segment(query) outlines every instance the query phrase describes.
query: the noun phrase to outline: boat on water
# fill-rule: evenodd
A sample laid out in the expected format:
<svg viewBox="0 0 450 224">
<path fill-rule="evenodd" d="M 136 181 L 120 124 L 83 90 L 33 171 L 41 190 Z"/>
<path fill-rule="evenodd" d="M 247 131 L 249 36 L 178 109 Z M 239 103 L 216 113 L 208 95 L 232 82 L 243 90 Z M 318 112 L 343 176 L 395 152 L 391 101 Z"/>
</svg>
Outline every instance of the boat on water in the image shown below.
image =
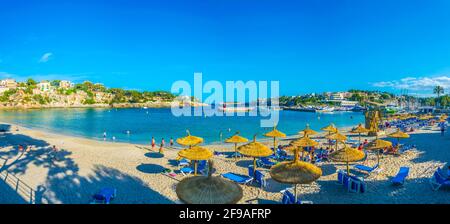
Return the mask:
<svg viewBox="0 0 450 224">
<path fill-rule="evenodd" d="M 316 110 L 317 113 L 332 113 L 336 110 L 335 109 L 334 107 L 330 107 L 326 106 L 327 107 L 323 107 L 321 108 Z"/>
<path fill-rule="evenodd" d="M 218 107 L 218 110 L 222 112 L 249 112 L 254 110 L 256 108 L 254 107 L 246 106 L 246 105 L 242 103 L 233 102 L 231 103 L 222 103 L 221 106 Z"/>
</svg>

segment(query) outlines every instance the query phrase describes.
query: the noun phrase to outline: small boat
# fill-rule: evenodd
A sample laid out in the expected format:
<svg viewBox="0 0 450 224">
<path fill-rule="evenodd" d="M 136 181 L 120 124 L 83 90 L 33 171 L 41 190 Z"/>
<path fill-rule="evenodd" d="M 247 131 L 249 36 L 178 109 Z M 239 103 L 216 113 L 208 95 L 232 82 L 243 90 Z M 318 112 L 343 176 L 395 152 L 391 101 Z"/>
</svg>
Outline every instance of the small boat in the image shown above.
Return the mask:
<svg viewBox="0 0 450 224">
<path fill-rule="evenodd" d="M 316 110 L 316 112 L 321 113 L 331 113 L 335 111 L 335 108 L 333 107 L 323 107 L 323 108 Z"/>
<path fill-rule="evenodd" d="M 239 103 L 223 103 L 221 107 L 220 105 L 218 108 L 219 111 L 224 112 L 247 112 L 252 111 L 256 108 L 254 107 L 248 107 L 244 105 L 242 106 L 238 106 L 243 104 Z M 236 106 L 229 107 L 226 105 L 234 105 Z"/>
</svg>

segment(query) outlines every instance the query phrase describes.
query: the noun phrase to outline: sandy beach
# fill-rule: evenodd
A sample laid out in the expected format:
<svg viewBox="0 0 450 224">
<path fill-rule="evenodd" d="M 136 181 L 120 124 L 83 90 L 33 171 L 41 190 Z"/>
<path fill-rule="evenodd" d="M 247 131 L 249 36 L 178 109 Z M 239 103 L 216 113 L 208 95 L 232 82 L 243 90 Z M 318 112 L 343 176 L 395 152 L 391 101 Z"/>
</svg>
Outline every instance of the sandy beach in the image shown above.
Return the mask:
<svg viewBox="0 0 450 224">
<path fill-rule="evenodd" d="M 11 181 L 0 181 L 0 203 L 27 203 L 31 200 L 35 203 L 89 203 L 92 195 L 103 187 L 115 187 L 118 191 L 113 203 L 179 203 L 174 189 L 177 183 L 185 177 L 181 173 L 172 178 L 160 173 L 166 168 L 177 170 L 176 161 L 178 149 L 170 148 L 164 149 L 164 156 L 151 150 L 149 146 L 124 143 L 105 142 L 29 129 L 12 124 L 2 124 L 8 128 L 6 132 L 0 134 L 0 177 Z M 417 149 L 407 151 L 400 156 L 384 155 L 381 161 L 382 172 L 370 175 L 366 180 L 367 192 L 362 194 L 350 193 L 337 183 L 337 169 L 346 169 L 343 163 L 326 162 L 321 165 L 323 176 L 312 184 L 299 186 L 299 198 L 316 204 L 345 203 L 450 203 L 449 189 L 432 191 L 428 181 L 436 169 L 450 161 L 450 135 L 441 136 L 436 126 L 428 130 L 419 130 L 411 134 L 411 138 L 403 139 L 401 143 L 417 145 Z M 278 183 L 271 179 L 267 169 L 259 168 L 268 175 L 268 187 L 261 189 L 255 185 L 243 186 L 244 196 L 239 203 L 279 203 L 281 198 L 279 191 L 291 186 Z M 247 166 L 252 163 L 252 158 L 243 158 L 236 161 L 230 158 L 214 156 L 216 172 L 212 175 L 219 175 L 226 172 L 247 173 Z M 404 186 L 392 186 L 390 180 L 398 171 L 401 166 L 410 166 L 410 172 Z M 209 149 L 222 152 L 232 152 L 233 145 L 206 145 Z M 366 162 L 369 166 L 376 165 L 376 155 L 370 153 Z M 32 146 L 29 151 L 19 152 L 18 144 Z M 20 179 L 19 183 L 5 177 L 6 173 Z M 58 148 L 57 153 L 52 150 L 53 144 Z M 264 142 L 270 146 L 273 142 L 269 140 Z M 286 145 L 288 139 L 279 142 Z M 320 136 L 315 139 L 325 142 Z M 357 139 L 356 135 L 351 138 Z"/>
</svg>

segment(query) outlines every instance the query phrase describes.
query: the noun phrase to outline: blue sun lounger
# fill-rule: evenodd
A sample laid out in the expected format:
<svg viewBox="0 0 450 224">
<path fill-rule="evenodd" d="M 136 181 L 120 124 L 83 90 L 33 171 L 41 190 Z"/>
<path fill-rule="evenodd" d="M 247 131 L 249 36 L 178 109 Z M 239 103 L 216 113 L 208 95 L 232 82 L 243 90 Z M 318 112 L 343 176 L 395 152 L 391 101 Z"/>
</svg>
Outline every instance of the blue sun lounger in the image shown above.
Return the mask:
<svg viewBox="0 0 450 224">
<path fill-rule="evenodd" d="M 185 176 L 186 176 L 195 172 L 194 168 L 190 167 L 184 167 L 180 169 L 180 172 Z M 199 173 L 204 173 L 204 172 L 206 168 L 206 160 L 200 160 L 202 161 L 198 161 L 198 165 L 197 170 Z M 194 162 L 193 160 L 192 162 Z"/>
<path fill-rule="evenodd" d="M 399 171 L 395 177 L 391 180 L 394 185 L 403 185 L 405 180 L 409 173 L 409 167 L 400 167 Z"/>
<path fill-rule="evenodd" d="M 237 174 L 229 172 L 229 173 L 222 174 L 223 177 L 237 183 L 242 184 L 247 184 L 252 182 L 253 178 L 248 176 Z"/>
<path fill-rule="evenodd" d="M 359 164 L 357 164 L 352 167 L 356 169 L 357 169 L 357 170 L 366 172 L 369 175 L 374 171 L 378 169 L 379 168 L 379 164 L 374 165 L 376 166 L 371 167 Z"/>
<path fill-rule="evenodd" d="M 435 172 L 433 176 L 430 180 L 430 184 L 433 190 L 435 191 L 440 190 L 438 189 L 444 186 L 445 187 L 450 187 L 450 180 L 447 180 L 442 177 L 440 173 L 443 171 L 439 168 Z"/>
<path fill-rule="evenodd" d="M 299 200 L 295 201 L 295 196 L 289 191 L 289 187 L 288 189 L 285 189 L 279 192 L 282 193 L 282 197 L 281 202 L 283 204 L 313 204 L 313 202 L 311 201 L 305 201 Z"/>
<path fill-rule="evenodd" d="M 263 157 L 257 160 L 257 166 L 260 167 L 270 168 L 277 163 L 270 161 L 268 157 Z"/>
<path fill-rule="evenodd" d="M 110 204 L 111 200 L 115 198 L 116 196 L 117 191 L 115 188 L 105 187 L 100 190 L 99 193 L 93 195 L 93 200 L 92 204 Z"/>
</svg>

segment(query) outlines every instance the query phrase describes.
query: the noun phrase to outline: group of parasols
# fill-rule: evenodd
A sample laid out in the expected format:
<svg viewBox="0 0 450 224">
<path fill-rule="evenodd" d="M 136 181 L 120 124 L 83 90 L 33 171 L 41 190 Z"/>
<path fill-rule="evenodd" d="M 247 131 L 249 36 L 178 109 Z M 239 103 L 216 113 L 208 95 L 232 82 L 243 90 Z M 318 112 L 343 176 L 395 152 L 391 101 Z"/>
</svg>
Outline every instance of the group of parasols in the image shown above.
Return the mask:
<svg viewBox="0 0 450 224">
<path fill-rule="evenodd" d="M 202 138 L 190 135 L 187 131 L 187 136 L 177 139 L 177 144 L 189 147 L 182 150 L 177 154 L 181 157 L 194 161 L 194 176 L 183 179 L 176 187 L 176 193 L 182 202 L 192 204 L 223 204 L 236 203 L 243 197 L 243 190 L 239 184 L 229 181 L 219 176 L 212 176 L 213 168 L 213 164 L 210 160 L 209 171 L 207 176 L 197 176 L 197 165 L 199 160 L 208 160 L 214 155 L 211 151 L 205 147 L 197 146 L 203 142 Z M 282 149 L 293 152 L 294 156 L 292 161 L 286 161 L 278 163 L 270 168 L 270 176 L 277 182 L 294 185 L 294 190 L 295 200 L 297 200 L 297 184 L 310 184 L 319 178 L 322 174 L 322 169 L 311 163 L 299 160 L 299 152 L 305 152 L 307 147 L 317 147 L 320 143 L 309 137 L 318 134 L 307 125 L 305 129 L 299 132 L 301 137 L 290 142 L 288 146 Z M 331 160 L 339 162 L 345 162 L 347 166 L 347 173 L 349 173 L 349 163 L 365 159 L 366 154 L 362 151 L 351 147 L 344 143 L 348 138 L 343 134 L 332 124 L 321 129 L 328 132 L 325 138 L 336 141 L 335 145 L 336 150 L 328 156 Z M 275 152 L 267 146 L 256 141 L 256 134 L 252 141 L 247 144 L 248 140 L 237 133 L 224 141 L 234 144 L 235 155 L 239 153 L 246 156 L 253 157 L 253 175 L 256 171 L 256 158 L 267 157 L 272 155 Z M 372 150 L 377 152 L 381 149 L 392 146 L 391 142 L 383 140 L 377 138 L 365 147 L 366 150 Z M 275 127 L 269 132 L 264 134 L 264 136 L 273 138 L 274 151 L 277 149 L 277 138 L 283 138 L 287 136 Z M 350 131 L 353 133 L 357 133 L 361 142 L 361 134 L 369 132 L 369 130 L 360 125 Z M 408 137 L 404 132 L 398 131 L 388 136 L 400 139 Z M 339 149 L 339 143 L 343 144 L 343 148 Z M 237 144 L 247 143 L 239 147 Z"/>
</svg>

